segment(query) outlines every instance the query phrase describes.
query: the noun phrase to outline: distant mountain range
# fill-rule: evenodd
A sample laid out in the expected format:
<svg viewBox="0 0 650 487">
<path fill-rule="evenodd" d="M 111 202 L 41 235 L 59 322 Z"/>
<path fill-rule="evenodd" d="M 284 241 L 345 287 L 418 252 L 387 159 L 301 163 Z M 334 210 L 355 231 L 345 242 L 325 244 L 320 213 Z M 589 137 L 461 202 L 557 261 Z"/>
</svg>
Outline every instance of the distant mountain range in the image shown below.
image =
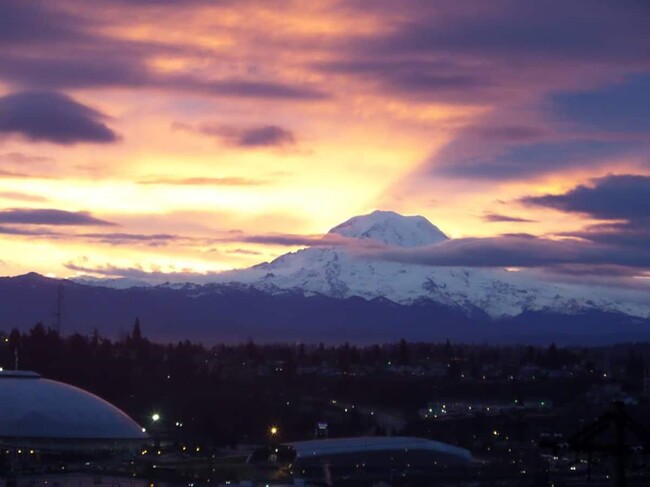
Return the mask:
<svg viewBox="0 0 650 487">
<path fill-rule="evenodd" d="M 206 284 L 177 283 L 153 286 L 141 280 L 82 278 L 74 281 L 50 279 L 34 274 L 0 279 L 0 330 L 14 327 L 25 328 L 39 321 L 52 323 L 59 286 L 64 286 L 63 331 L 91 332 L 96 327 L 102 334 L 114 336 L 129 329 L 136 316 L 140 316 L 146 335 L 161 340 L 241 341 L 251 338 L 260 341 L 386 342 L 404 338 L 411 340 L 450 340 L 470 342 L 546 342 L 591 344 L 650 339 L 650 301 L 619 292 L 614 295 L 603 288 L 551 283 L 533 278 L 527 273 L 493 269 L 439 267 L 391 262 L 359 256 L 346 245 L 330 244 L 335 238 L 403 248 L 415 248 L 444 242 L 449 238 L 423 217 L 378 211 L 353 218 L 331 230 L 322 243 L 247 269 L 226 272 L 209 278 L 214 281 Z"/>
</svg>

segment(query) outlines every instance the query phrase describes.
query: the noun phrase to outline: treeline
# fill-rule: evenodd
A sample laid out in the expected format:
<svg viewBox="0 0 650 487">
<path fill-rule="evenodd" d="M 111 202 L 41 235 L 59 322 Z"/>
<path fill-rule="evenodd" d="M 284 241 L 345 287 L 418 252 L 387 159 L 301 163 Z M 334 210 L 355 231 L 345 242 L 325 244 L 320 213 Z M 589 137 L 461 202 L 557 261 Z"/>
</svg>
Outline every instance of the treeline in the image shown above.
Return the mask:
<svg viewBox="0 0 650 487">
<path fill-rule="evenodd" d="M 595 349 L 548 347 L 543 348 L 519 346 L 499 347 L 442 343 L 408 343 L 403 340 L 396 343 L 363 347 L 351 345 L 295 344 L 259 345 L 252 339 L 243 344 L 207 346 L 186 341 L 167 344 L 153 343 L 147 339 L 137 318 L 130 333 L 118 340 L 109 340 L 96 332 L 89 336 L 74 334 L 62 336 L 55 330 L 39 323 L 27 332 L 0 333 L 0 367 L 7 369 L 33 370 L 48 378 L 72 384 L 95 393 L 122 408 L 141 424 L 150 426 L 151 415 L 157 411 L 165 420 L 161 423 L 173 429 L 176 422 L 183 423 L 182 431 L 174 432 L 195 438 L 203 436 L 226 443 L 248 441 L 263 436 L 269 424 L 280 423 L 289 437 L 303 438 L 323 416 L 328 400 L 350 390 L 356 396 L 370 398 L 386 386 L 385 374 L 409 374 L 409 370 L 440 368 L 449 384 L 463 373 L 478 379 L 491 364 L 503 374 L 512 373 L 527 365 L 556 369 L 579 365 L 587 370 L 608 364 L 619 368 L 630 377 L 642 377 L 649 349 L 647 344 L 642 344 Z M 418 404 L 426 398 L 419 385 L 413 384 L 410 403 Z M 366 374 L 366 380 L 353 378 L 360 370 Z M 392 387 L 403 388 L 403 382 L 392 381 Z M 347 434 L 354 433 L 355 423 L 348 426 Z M 402 392 L 402 403 L 408 399 Z"/>
<path fill-rule="evenodd" d="M 345 373 L 355 366 L 376 367 L 412 367 L 434 363 L 452 365 L 460 363 L 467 367 L 495 364 L 517 367 L 528 365 L 557 369 L 583 364 L 587 367 L 599 367 L 604 364 L 629 367 L 630 372 L 644 368 L 644 359 L 650 352 L 650 344 L 633 344 L 600 348 L 558 347 L 553 343 L 548 347 L 471 345 L 446 343 L 409 343 L 402 339 L 396 343 L 359 347 L 347 343 L 336 346 L 326 346 L 322 344 L 256 344 L 252 338 L 241 344 L 222 344 L 209 347 L 188 341 L 166 344 L 153 343 L 144 336 L 140 322 L 137 317 L 131 331 L 119 340 L 104 338 L 97 331 L 89 336 L 74 334 L 62 336 L 53 328 L 39 323 L 28 331 L 22 333 L 15 329 L 8 333 L 0 333 L 0 368 L 34 370 L 53 378 L 65 377 L 74 379 L 76 383 L 87 384 L 88 375 L 95 370 L 100 370 L 114 377 L 217 374 L 228 367 L 253 367 L 276 364 L 286 372 L 291 372 L 300 367 L 329 367 Z M 98 379 L 94 374 L 92 380 Z"/>
</svg>

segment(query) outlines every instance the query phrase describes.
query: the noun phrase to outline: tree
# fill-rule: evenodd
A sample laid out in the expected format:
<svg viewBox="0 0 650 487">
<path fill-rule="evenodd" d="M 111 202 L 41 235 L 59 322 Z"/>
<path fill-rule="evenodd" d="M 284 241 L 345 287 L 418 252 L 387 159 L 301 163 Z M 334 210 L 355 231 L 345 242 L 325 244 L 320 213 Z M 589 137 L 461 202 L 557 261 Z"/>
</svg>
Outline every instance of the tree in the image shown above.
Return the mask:
<svg viewBox="0 0 650 487">
<path fill-rule="evenodd" d="M 409 348 L 408 344 L 403 337 L 398 344 L 398 363 L 403 366 L 410 365 L 410 357 Z"/>
<path fill-rule="evenodd" d="M 132 333 L 132 340 L 137 343 L 141 342 L 143 337 L 142 336 L 141 327 L 139 317 L 136 317 Z"/>
</svg>

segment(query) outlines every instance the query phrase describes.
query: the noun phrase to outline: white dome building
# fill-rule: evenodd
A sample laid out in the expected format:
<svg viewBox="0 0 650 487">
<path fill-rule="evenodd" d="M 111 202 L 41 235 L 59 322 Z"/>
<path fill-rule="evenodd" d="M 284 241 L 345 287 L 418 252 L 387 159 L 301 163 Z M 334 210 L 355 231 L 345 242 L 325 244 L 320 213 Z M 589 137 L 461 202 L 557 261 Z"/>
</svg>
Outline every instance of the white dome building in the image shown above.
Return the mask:
<svg viewBox="0 0 650 487">
<path fill-rule="evenodd" d="M 102 399 L 88 392 L 70 385 L 42 378 L 38 373 L 22 371 L 0 371 L 0 445 L 4 447 L 32 447 L 41 449 L 64 450 L 109 449 L 141 445 L 147 441 L 148 436 L 140 426 L 121 410 Z"/>
</svg>

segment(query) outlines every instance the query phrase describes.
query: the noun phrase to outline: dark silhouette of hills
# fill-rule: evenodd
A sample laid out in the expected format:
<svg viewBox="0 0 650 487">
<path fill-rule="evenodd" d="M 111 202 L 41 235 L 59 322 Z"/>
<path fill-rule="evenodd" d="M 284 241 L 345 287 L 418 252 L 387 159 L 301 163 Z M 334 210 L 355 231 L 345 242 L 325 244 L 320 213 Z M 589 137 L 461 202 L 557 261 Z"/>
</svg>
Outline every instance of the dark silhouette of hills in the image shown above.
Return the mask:
<svg viewBox="0 0 650 487">
<path fill-rule="evenodd" d="M 526 312 L 510 319 L 495 321 L 478 311 L 471 316 L 428 300 L 423 300 L 411 305 L 403 305 L 381 298 L 368 301 L 361 298 L 337 299 L 320 295 L 306 296 L 295 291 L 272 295 L 243 285 L 164 286 L 118 289 L 87 285 L 71 281 L 52 279 L 33 273 L 20 276 L 0 278 L 0 330 L 8 331 L 14 328 L 24 331 L 38 322 L 54 325 L 59 287 L 64 287 L 62 332 L 90 334 L 96 329 L 104 336 L 117 337 L 130 331 L 134 318 L 138 316 L 148 323 L 148 336 L 155 341 L 174 341 L 187 339 L 206 343 L 229 342 L 242 342 L 251 337 L 260 342 L 384 343 L 404 338 L 410 341 L 443 341 L 447 339 L 469 343 L 547 343 L 592 345 L 630 341 L 650 341 L 650 320 L 636 318 L 621 314 L 594 311 L 569 314 Z"/>
</svg>

